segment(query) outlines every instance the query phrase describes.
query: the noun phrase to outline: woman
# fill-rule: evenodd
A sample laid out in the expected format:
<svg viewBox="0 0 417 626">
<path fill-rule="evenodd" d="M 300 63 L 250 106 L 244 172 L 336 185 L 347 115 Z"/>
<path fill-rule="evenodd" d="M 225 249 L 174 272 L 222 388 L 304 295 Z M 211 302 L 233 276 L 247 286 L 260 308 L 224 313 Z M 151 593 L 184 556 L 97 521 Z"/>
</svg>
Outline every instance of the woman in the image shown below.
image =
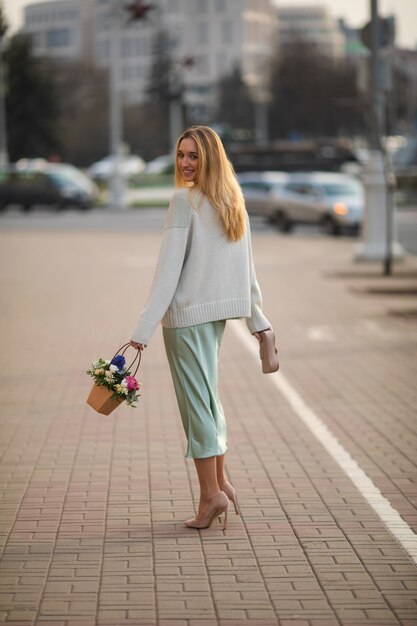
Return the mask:
<svg viewBox="0 0 417 626">
<path fill-rule="evenodd" d="M 188 443 L 186 456 L 194 459 L 200 486 L 200 499 L 197 517 L 185 522 L 186 526 L 199 529 L 209 527 L 215 518 L 225 512 L 224 529 L 226 525 L 229 499 L 233 501 L 238 514 L 236 492 L 225 476 L 226 422 L 218 393 L 217 362 L 226 319 L 245 317 L 250 332 L 260 339 L 258 332 L 271 327 L 261 308 L 261 295 L 253 266 L 249 223 L 242 194 L 219 137 L 210 127 L 193 125 L 178 138 L 176 153 L 175 180 L 177 187 L 169 206 L 160 253 L 149 297 L 132 337 L 131 344 L 140 351 L 147 345 L 158 324 L 162 321 L 164 341 L 180 412 Z"/>
</svg>

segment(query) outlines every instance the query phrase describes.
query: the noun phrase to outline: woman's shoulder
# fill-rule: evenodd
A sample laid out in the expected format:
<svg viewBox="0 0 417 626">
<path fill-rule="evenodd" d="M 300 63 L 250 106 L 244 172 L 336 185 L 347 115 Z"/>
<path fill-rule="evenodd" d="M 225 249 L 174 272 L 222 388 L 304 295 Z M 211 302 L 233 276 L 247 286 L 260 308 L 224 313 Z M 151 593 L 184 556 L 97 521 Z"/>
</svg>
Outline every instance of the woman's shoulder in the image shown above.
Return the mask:
<svg viewBox="0 0 417 626">
<path fill-rule="evenodd" d="M 189 198 L 189 188 L 179 188 L 174 191 L 170 201 L 166 224 L 166 228 L 179 227 L 187 227 L 189 224 L 192 207 Z"/>
<path fill-rule="evenodd" d="M 182 187 L 180 188 L 176 188 L 173 193 L 171 197 L 172 200 L 181 200 L 186 201 L 188 200 L 189 192 L 189 188 L 187 187 Z"/>
</svg>

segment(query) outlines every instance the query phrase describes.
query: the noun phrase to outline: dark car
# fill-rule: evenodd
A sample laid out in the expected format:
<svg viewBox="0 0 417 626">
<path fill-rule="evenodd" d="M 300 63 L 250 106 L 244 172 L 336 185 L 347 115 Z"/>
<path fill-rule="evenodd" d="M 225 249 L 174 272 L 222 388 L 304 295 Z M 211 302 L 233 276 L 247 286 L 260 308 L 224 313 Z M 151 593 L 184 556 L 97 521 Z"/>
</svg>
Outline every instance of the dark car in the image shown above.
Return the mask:
<svg viewBox="0 0 417 626">
<path fill-rule="evenodd" d="M 40 170 L 31 169 L 23 170 L 13 168 L 0 172 L 0 210 L 3 210 L 9 206 L 16 205 L 21 207 L 24 211 L 28 211 L 33 207 L 38 205 L 45 206 L 51 206 L 58 210 L 70 207 L 89 209 L 94 204 L 94 197 L 91 192 L 60 168 L 51 166 Z"/>
</svg>

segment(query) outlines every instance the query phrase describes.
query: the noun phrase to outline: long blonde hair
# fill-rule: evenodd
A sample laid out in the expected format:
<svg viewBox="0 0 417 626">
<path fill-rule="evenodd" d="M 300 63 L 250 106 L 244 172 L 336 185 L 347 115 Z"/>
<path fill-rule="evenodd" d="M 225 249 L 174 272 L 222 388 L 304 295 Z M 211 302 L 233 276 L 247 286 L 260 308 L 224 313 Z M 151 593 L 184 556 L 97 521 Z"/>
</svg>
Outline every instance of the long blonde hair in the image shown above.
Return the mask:
<svg viewBox="0 0 417 626">
<path fill-rule="evenodd" d="M 191 127 L 183 132 L 176 143 L 176 155 L 182 140 L 186 138 L 192 138 L 197 146 L 199 160 L 198 171 L 194 187 L 200 190 L 218 212 L 224 226 L 229 241 L 239 241 L 245 232 L 246 224 L 245 216 L 246 212 L 243 196 L 239 185 L 235 177 L 233 167 L 227 156 L 220 138 L 216 132 L 209 127 L 200 125 Z M 189 185 L 184 181 L 178 165 L 178 160 L 176 156 L 175 165 L 175 183 L 177 187 L 185 187 Z"/>
</svg>

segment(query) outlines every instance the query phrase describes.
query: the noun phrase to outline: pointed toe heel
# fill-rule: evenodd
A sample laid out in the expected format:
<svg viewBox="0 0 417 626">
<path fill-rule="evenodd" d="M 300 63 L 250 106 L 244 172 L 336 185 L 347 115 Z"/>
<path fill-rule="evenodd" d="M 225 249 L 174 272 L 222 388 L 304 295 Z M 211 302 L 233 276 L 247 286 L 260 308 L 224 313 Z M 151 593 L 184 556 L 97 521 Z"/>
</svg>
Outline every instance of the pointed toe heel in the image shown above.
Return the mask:
<svg viewBox="0 0 417 626">
<path fill-rule="evenodd" d="M 204 515 L 202 515 L 184 522 L 185 526 L 191 528 L 200 529 L 209 528 L 216 517 L 218 517 L 223 513 L 225 514 L 223 526 L 223 530 L 225 530 L 227 525 L 227 517 L 229 504 L 229 500 L 226 496 L 226 494 L 221 491 L 213 497 L 210 502 Z"/>
</svg>

